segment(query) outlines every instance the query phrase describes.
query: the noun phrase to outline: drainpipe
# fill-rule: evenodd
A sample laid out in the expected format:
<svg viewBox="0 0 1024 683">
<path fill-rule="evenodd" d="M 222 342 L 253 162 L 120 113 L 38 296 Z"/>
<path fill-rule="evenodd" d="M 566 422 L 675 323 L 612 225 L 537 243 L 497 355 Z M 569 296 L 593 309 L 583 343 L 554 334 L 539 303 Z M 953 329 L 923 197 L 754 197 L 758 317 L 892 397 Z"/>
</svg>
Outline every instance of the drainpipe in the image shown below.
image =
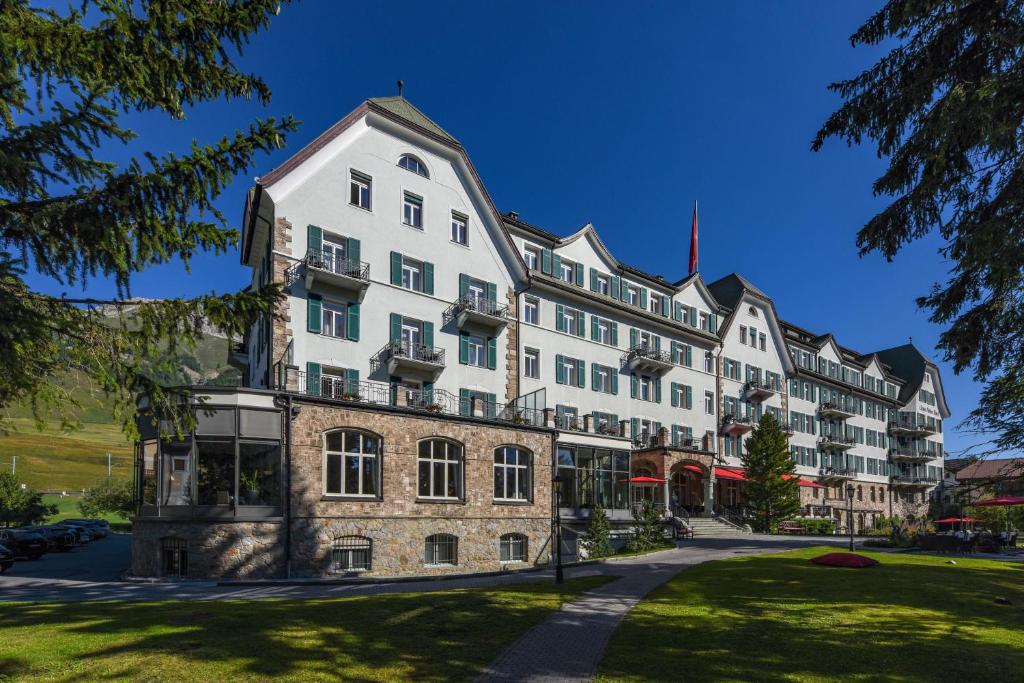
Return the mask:
<svg viewBox="0 0 1024 683">
<path fill-rule="evenodd" d="M 291 579 L 291 496 L 292 492 L 291 481 L 292 429 L 291 427 L 293 407 L 292 396 L 289 394 L 285 396 L 286 401 L 284 405 L 286 418 L 285 425 L 285 477 L 284 532 L 285 574 L 286 579 Z M 275 398 L 275 404 L 281 406 L 281 395 Z"/>
</svg>

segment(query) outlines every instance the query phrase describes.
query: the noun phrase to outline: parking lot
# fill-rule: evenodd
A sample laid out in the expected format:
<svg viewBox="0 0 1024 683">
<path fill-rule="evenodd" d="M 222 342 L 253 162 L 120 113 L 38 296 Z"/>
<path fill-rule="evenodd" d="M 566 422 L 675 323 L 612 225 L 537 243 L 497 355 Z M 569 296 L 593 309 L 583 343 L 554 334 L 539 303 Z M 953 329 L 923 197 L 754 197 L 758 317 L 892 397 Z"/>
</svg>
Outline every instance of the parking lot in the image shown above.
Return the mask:
<svg viewBox="0 0 1024 683">
<path fill-rule="evenodd" d="M 19 559 L 12 567 L 0 576 L 0 599 L 2 599 L 5 582 L 9 585 L 25 583 L 11 579 L 54 579 L 93 582 L 117 581 L 130 564 L 131 535 L 127 533 L 111 533 L 107 538 L 93 541 L 67 552 L 49 552 L 37 561 Z"/>
</svg>

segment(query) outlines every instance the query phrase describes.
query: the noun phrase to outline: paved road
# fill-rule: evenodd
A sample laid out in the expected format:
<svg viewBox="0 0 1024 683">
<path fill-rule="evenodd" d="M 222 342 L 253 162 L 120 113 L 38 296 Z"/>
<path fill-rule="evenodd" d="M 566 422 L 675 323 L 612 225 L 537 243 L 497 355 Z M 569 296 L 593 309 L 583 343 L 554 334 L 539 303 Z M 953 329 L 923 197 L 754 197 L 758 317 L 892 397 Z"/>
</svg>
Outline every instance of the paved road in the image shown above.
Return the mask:
<svg viewBox="0 0 1024 683">
<path fill-rule="evenodd" d="M 98 550 L 113 540 L 113 536 L 97 544 L 64 556 L 48 555 L 39 561 L 40 571 L 30 565 L 21 576 L 13 569 L 0 577 L 0 601 L 72 601 L 123 600 L 127 601 L 286 598 L 301 599 L 444 590 L 553 580 L 553 572 L 549 570 L 511 575 L 408 582 L 346 585 L 313 583 L 298 584 L 272 583 L 253 585 L 218 586 L 215 582 L 135 583 L 116 581 L 110 571 L 117 563 L 98 563 L 107 567 L 103 576 L 48 575 L 41 570 L 48 561 L 59 560 L 50 566 L 58 573 L 64 557 L 71 559 L 86 559 L 90 550 Z M 685 566 L 698 562 L 752 552 L 763 552 L 830 542 L 841 544 L 840 540 L 824 539 L 748 536 L 723 538 L 704 537 L 686 542 L 678 549 L 643 557 L 567 568 L 566 576 L 570 578 L 603 574 L 619 575 L 625 572 L 654 572 L 660 583 Z M 606 586 L 615 586 L 622 582 L 616 581 Z M 116 545 L 109 547 L 115 556 Z"/>
<path fill-rule="evenodd" d="M 131 534 L 111 533 L 107 538 L 95 541 L 66 553 L 52 552 L 35 561 L 18 560 L 13 567 L 0 576 L 0 597 L 4 597 L 4 587 L 15 578 L 36 581 L 71 580 L 89 582 L 116 582 L 130 566 Z"/>
</svg>

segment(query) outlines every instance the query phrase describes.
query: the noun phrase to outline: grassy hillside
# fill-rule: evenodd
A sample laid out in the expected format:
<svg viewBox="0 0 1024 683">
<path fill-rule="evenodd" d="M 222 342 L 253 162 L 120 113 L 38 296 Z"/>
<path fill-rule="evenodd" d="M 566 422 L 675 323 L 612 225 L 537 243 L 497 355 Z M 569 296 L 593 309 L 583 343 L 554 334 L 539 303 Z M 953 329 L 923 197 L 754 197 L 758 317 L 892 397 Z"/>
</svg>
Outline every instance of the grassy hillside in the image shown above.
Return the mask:
<svg viewBox="0 0 1024 683">
<path fill-rule="evenodd" d="M 78 417 L 83 423 L 82 428 L 69 433 L 61 431 L 57 421 L 47 422 L 43 432 L 37 430 L 31 417 L 31 410 L 25 406 L 12 406 L 8 412 L 13 432 L 0 435 L 0 468 L 10 470 L 13 456 L 17 458 L 16 470 L 21 481 L 34 488 L 53 490 L 80 490 L 107 476 L 107 452 L 112 456 L 112 473 L 115 478 L 131 477 L 132 444 L 126 441 L 119 424 L 114 423 L 111 409 L 103 394 L 83 375 L 66 378 L 65 385 L 70 384 L 72 395 L 83 405 Z M 178 355 L 179 373 L 169 381 L 179 384 L 210 382 L 230 383 L 238 371 L 227 364 L 229 348 L 228 340 L 207 335 L 192 353 Z"/>
</svg>

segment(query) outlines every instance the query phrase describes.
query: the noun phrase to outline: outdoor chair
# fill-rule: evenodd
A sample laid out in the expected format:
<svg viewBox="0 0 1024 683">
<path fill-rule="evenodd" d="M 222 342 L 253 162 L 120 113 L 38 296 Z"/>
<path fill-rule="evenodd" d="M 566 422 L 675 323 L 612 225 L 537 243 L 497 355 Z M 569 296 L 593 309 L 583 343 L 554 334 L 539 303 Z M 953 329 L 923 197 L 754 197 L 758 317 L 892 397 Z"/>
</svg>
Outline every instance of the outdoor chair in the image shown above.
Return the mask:
<svg viewBox="0 0 1024 683">
<path fill-rule="evenodd" d="M 975 536 L 967 540 L 959 539 L 958 548 L 960 554 L 966 554 L 973 555 L 979 538 Z"/>
</svg>

